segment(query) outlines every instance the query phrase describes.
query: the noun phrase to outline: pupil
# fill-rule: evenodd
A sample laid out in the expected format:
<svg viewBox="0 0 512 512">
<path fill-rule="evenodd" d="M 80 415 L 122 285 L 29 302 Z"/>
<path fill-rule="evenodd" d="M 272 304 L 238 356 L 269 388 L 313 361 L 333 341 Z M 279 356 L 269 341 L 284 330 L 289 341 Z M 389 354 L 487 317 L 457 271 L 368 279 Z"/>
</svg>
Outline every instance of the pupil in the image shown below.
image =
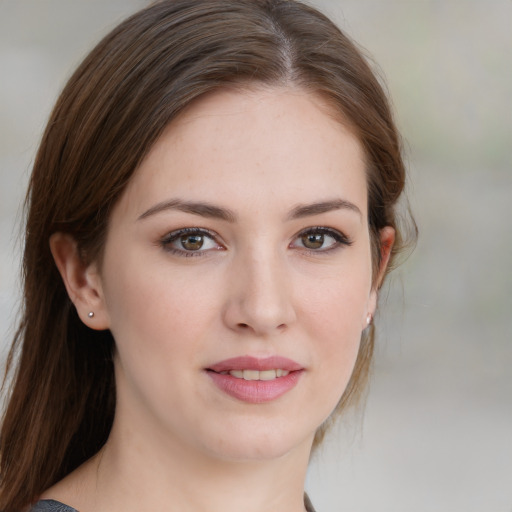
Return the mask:
<svg viewBox="0 0 512 512">
<path fill-rule="evenodd" d="M 302 240 L 305 247 L 312 249 L 318 249 L 322 247 L 324 242 L 324 235 L 322 234 L 307 234 L 302 236 Z"/>
<path fill-rule="evenodd" d="M 181 240 L 181 244 L 184 249 L 189 250 L 197 250 L 201 249 L 202 246 L 204 241 L 203 240 L 203 236 L 199 235 L 187 235 L 189 236 L 182 237 Z"/>
</svg>

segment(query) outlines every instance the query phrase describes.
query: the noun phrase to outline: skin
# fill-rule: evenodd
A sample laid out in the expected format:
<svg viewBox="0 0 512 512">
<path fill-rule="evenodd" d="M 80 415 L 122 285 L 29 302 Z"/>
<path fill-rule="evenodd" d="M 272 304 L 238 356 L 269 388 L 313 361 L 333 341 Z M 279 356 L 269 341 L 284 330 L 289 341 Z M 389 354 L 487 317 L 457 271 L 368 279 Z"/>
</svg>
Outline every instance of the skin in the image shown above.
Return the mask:
<svg viewBox="0 0 512 512">
<path fill-rule="evenodd" d="M 255 88 L 247 91 L 217 91 L 195 102 L 170 125 L 143 162 L 112 212 L 102 263 L 83 266 L 70 236 L 59 233 L 52 236 L 51 248 L 70 295 L 82 320 L 93 329 L 111 329 L 116 341 L 117 411 L 111 436 L 100 453 L 42 496 L 66 502 L 83 512 L 116 510 L 247 511 L 303 511 L 302 491 L 314 433 L 336 406 L 352 373 L 367 315 L 375 311 L 378 285 L 386 267 L 394 231 L 389 227 L 380 232 L 383 261 L 378 276 L 372 276 L 364 156 L 359 142 L 345 126 L 333 118 L 322 98 L 295 88 Z M 262 357 L 280 355 L 298 362 L 304 369 L 294 388 L 277 399 L 255 405 L 233 398 L 215 386 L 205 369 L 220 360 L 247 355 Z M 170 200 L 205 203 L 227 210 L 232 218 L 223 219 L 181 209 L 160 207 Z M 182 228 L 204 229 L 201 248 L 196 251 L 197 241 L 175 235 Z M 324 212 L 303 210 L 297 217 L 298 207 L 335 201 Z M 309 248 L 305 232 L 321 244 Z"/>
</svg>

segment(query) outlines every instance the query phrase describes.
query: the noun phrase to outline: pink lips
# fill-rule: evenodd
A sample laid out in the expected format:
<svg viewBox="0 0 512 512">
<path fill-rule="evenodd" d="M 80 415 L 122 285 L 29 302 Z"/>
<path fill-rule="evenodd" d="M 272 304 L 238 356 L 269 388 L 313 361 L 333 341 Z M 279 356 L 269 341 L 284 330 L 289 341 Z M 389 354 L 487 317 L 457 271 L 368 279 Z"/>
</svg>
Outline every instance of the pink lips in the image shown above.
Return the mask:
<svg viewBox="0 0 512 512">
<path fill-rule="evenodd" d="M 297 383 L 304 369 L 301 365 L 287 358 L 276 356 L 265 358 L 257 358 L 249 356 L 242 356 L 221 361 L 207 368 L 207 373 L 218 388 L 227 394 L 239 400 L 250 403 L 261 403 L 274 400 L 291 390 Z M 278 377 L 271 380 L 247 380 L 235 377 L 226 372 L 234 370 L 253 370 L 264 371 L 279 369 L 289 372 L 286 376 Z"/>
</svg>

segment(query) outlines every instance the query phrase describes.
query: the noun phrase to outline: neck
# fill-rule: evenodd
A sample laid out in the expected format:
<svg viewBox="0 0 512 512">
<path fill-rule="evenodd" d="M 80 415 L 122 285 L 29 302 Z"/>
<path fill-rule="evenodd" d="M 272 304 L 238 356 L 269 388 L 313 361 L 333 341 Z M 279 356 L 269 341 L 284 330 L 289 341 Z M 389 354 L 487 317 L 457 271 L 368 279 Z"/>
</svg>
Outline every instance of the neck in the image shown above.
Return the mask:
<svg viewBox="0 0 512 512">
<path fill-rule="evenodd" d="M 128 433 L 114 425 L 111 436 L 102 451 L 91 461 L 89 470 L 91 486 L 95 490 L 88 495 L 94 496 L 94 502 L 84 503 L 79 510 L 89 512 L 89 508 L 98 512 L 110 510 L 122 510 L 126 512 L 145 510 L 179 510 L 183 512 L 231 512 L 243 510 L 247 512 L 263 512 L 267 511 L 300 512 L 304 511 L 303 492 L 312 439 L 308 439 L 290 452 L 273 458 L 246 460 L 223 460 L 181 444 L 169 442 L 157 442 L 150 436 L 137 436 L 132 432 Z"/>
</svg>

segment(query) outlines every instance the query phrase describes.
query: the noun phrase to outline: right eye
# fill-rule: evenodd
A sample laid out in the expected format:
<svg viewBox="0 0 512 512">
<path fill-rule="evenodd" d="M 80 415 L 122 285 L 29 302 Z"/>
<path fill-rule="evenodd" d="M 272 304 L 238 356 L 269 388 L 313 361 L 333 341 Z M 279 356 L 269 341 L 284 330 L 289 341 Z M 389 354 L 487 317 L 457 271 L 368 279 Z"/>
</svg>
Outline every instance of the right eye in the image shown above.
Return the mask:
<svg viewBox="0 0 512 512">
<path fill-rule="evenodd" d="M 172 232 L 167 235 L 161 240 L 161 244 L 164 249 L 177 255 L 186 257 L 195 256 L 200 256 L 209 251 L 214 250 L 221 250 L 225 248 L 215 241 L 215 234 L 207 230 L 199 228 L 184 228 Z"/>
</svg>

